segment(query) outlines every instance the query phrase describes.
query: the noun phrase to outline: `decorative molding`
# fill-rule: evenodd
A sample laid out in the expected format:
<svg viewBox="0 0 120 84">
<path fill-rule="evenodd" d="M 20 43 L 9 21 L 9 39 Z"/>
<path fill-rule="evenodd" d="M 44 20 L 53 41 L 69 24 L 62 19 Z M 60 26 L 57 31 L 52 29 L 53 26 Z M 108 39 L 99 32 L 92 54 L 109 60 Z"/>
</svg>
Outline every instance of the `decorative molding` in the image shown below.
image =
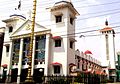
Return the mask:
<svg viewBox="0 0 120 84">
<path fill-rule="evenodd" d="M 21 38 L 30 37 L 30 33 L 26 34 L 14 36 L 9 37 L 12 39 L 16 39 Z M 40 35 L 46 34 L 50 34 L 50 31 L 48 30 L 44 31 L 40 32 L 40 31 L 34 33 L 35 36 Z"/>
</svg>

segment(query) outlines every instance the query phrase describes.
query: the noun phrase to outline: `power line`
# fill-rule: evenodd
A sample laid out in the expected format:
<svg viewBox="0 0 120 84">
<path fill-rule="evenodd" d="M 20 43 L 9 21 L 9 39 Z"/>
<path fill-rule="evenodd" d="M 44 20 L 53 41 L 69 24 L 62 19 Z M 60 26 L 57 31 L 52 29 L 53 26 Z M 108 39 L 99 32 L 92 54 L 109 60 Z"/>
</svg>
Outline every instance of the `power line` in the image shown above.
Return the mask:
<svg viewBox="0 0 120 84">
<path fill-rule="evenodd" d="M 92 16 L 79 19 L 77 20 L 83 20 L 91 18 L 99 17 L 107 15 L 109 15 L 113 14 L 111 15 L 118 14 L 120 13 L 120 11 L 115 11 L 117 12 L 114 12 L 103 14 Z"/>
<path fill-rule="evenodd" d="M 87 27 L 83 27 L 75 30 L 75 31 L 80 30 L 92 28 L 101 26 L 100 25 L 96 25 L 98 26 L 93 26 L 89 27 L 91 26 Z M 110 25 L 119 24 L 120 22 L 117 22 L 115 23 L 108 24 Z M 52 26 L 57 24 L 55 23 L 56 24 L 45 25 L 48 26 Z M 60 32 L 54 32 L 57 33 L 65 32 L 67 31 L 62 31 Z M 75 29 L 72 29 L 69 31 L 73 31 Z M 112 26 L 111 28 L 113 28 Z"/>
<path fill-rule="evenodd" d="M 110 2 L 113 3 L 118 3 L 118 1 L 116 2 Z M 111 4 L 109 3 L 105 3 L 104 5 L 107 4 Z M 106 12 L 108 11 L 104 11 L 102 12 Z M 89 13 L 87 14 L 91 14 L 93 13 Z M 76 2 L 78 2 L 77 0 Z M 102 5 L 103 5 L 103 4 L 102 3 Z M 112 10 L 111 9 L 111 11 L 112 11 Z M 43 12 L 43 11 L 42 10 L 42 12 Z M 98 11 L 98 13 L 99 13 L 99 12 Z M 95 14 L 95 13 L 94 12 L 94 14 Z"/>
<path fill-rule="evenodd" d="M 119 4 L 120 2 L 120 1 L 116 1 L 116 2 L 105 3 L 101 4 L 91 5 L 84 6 L 74 7 L 77 8 L 81 8 L 90 7 L 97 6 L 106 5 L 113 4 L 111 5 L 115 4 Z M 71 4 L 74 4 L 79 2 L 81 1 L 75 1 Z M 49 3 L 45 4 L 40 4 L 43 5 L 54 4 L 52 3 Z M 39 4 L 38 6 L 40 6 Z M 85 4 L 86 4 L 86 3 L 85 2 Z"/>
<path fill-rule="evenodd" d="M 96 27 L 98 26 L 91 26 L 93 27 L 88 27 L 80 28 L 80 30 L 89 28 Z M 46 25 L 46 26 L 57 25 L 55 24 L 51 24 L 50 25 Z M 115 24 L 117 23 L 113 23 L 111 24 Z M 119 23 L 119 22 L 118 21 L 118 23 Z M 57 33 L 58 33 L 58 32 L 57 31 Z"/>
<path fill-rule="evenodd" d="M 79 8 L 91 7 L 96 6 L 106 5 L 113 4 L 111 5 L 115 4 L 119 4 L 120 2 L 120 1 L 116 1 L 118 2 L 113 2 L 101 4 L 94 5 L 90 5 L 78 7 L 75 7 L 76 9 Z M 40 7 L 45 8 L 43 6 L 37 5 Z M 81 2 L 79 1 L 75 1 L 77 2 L 73 2 L 76 3 Z M 48 5 L 47 3 L 46 5 Z M 49 4 L 50 4 L 50 3 L 49 2 Z M 52 3 L 51 2 L 51 4 L 52 4 Z M 45 4 L 44 3 L 44 5 L 45 5 Z"/>
<path fill-rule="evenodd" d="M 83 37 L 91 37 L 100 36 L 104 34 L 95 34 L 91 35 L 93 34 L 87 35 L 82 35 L 82 34 L 78 37 L 82 38 Z M 115 32 L 115 34 L 120 34 L 120 32 Z"/>
<path fill-rule="evenodd" d="M 120 8 L 118 8 L 114 9 L 108 10 L 95 12 L 89 13 L 89 12 L 86 14 L 81 15 L 83 16 L 93 14 L 102 13 L 109 12 L 113 11 L 111 12 L 118 10 L 120 10 Z M 36 13 L 44 12 L 46 11 L 40 11 Z"/>
<path fill-rule="evenodd" d="M 115 11 L 119 9 L 116 9 L 113 13 L 113 10 L 110 11 L 110 13 L 101 14 L 92 16 L 81 18 L 76 20 L 76 21 L 83 20 L 91 18 L 99 17 L 107 15 L 111 15 L 118 14 L 120 13 L 120 11 Z M 44 20 L 41 21 L 48 21 L 48 19 Z M 106 10 L 106 12 L 107 12 L 107 11 Z M 108 12 L 109 12 L 109 11 L 108 10 Z M 111 11 L 112 11 L 112 12 L 111 13 Z M 88 12 L 88 14 L 89 14 L 89 13 Z"/>
<path fill-rule="evenodd" d="M 91 18 L 99 17 L 107 15 L 115 14 L 119 14 L 120 12 L 120 11 L 116 11 L 117 9 L 114 11 L 116 12 L 114 12 L 103 14 L 98 15 L 94 16 L 87 17 L 78 19 L 75 21 L 83 20 Z M 50 19 L 44 19 L 46 20 L 42 20 L 42 23 L 44 21 L 48 21 Z M 112 11 L 112 10 L 111 9 L 111 11 Z M 39 21 L 38 20 L 38 22 L 39 22 Z"/>
<path fill-rule="evenodd" d="M 114 4 L 119 4 L 120 2 L 120 1 L 118 1 L 114 2 L 106 3 L 93 5 L 81 6 L 82 7 L 78 6 L 80 7 L 74 7 L 77 8 L 83 8 L 87 7 L 98 6 L 111 4 L 113 5 Z M 38 4 L 37 6 L 43 5 L 53 4 L 54 1 L 50 2 L 52 1 L 50 1 L 46 3 L 46 1 L 42 1 L 42 4 Z M 7 4 L 10 4 L 15 3 L 13 1 L 11 2 L 7 2 Z M 74 4 L 79 2 L 81 1 L 73 1 L 75 2 L 71 2 Z M 28 3 L 26 4 L 25 2 L 24 6 L 25 4 L 28 5 Z M 3 7 L 2 4 L 1 7 Z M 28 6 L 27 6 L 25 7 L 30 7 Z M 15 0 L 15 2 L 16 2 L 16 1 Z M 23 1 L 22 2 L 23 4 Z M 44 4 L 44 2 L 45 2 L 45 3 Z M 4 5 L 4 4 L 3 3 L 3 5 Z M 43 6 L 41 6 L 41 7 L 42 7 Z"/>
<path fill-rule="evenodd" d="M 89 33 L 99 31 L 102 29 L 93 29 L 95 30 L 90 30 L 78 32 L 75 33 L 63 34 L 59 36 L 66 37 L 64 36 L 74 37 L 75 36 L 76 38 L 76 35 Z M 117 26 L 111 27 L 112 29 L 116 29 L 120 27 L 119 25 Z M 91 35 L 92 36 L 99 36 L 97 35 Z M 55 32 L 53 33 L 51 34 L 53 34 L 57 33 Z M 58 33 L 62 33 L 64 32 L 60 32 Z M 91 36 L 89 35 L 87 35 L 87 36 Z"/>
<path fill-rule="evenodd" d="M 95 26 L 84 27 L 77 29 L 74 31 L 80 30 L 92 28 L 101 26 L 99 25 Z M 119 24 L 120 22 L 115 22 L 117 23 L 110 23 L 109 25 Z M 45 25 L 48 26 L 52 26 L 57 24 L 55 23 L 56 24 Z M 59 32 L 54 32 L 56 33 L 60 33 L 65 32 L 67 31 L 63 31 Z M 74 29 L 69 30 L 71 31 L 75 30 Z M 114 29 L 116 28 L 112 27 L 110 28 L 114 28 Z M 84 33 L 86 32 L 82 32 L 80 33 Z M 120 26 L 115 26 L 118 27 Z M 89 30 L 88 32 L 90 32 Z M 101 29 L 102 29 L 102 28 L 101 27 Z M 92 29 L 92 31 L 93 31 L 93 30 Z M 95 31 L 96 31 L 96 30 L 95 29 Z"/>
<path fill-rule="evenodd" d="M 92 12 L 85 14 L 81 15 L 84 16 L 92 14 L 102 13 L 109 12 L 113 11 L 120 10 L 120 8 L 115 9 L 108 10 L 95 12 L 90 13 Z"/>
<path fill-rule="evenodd" d="M 78 7 L 76 8 L 83 8 L 96 6 L 106 5 L 113 4 L 111 5 L 115 4 L 119 4 L 120 2 L 120 1 L 118 1 L 116 2 L 104 3 L 102 4 L 90 5 Z"/>
<path fill-rule="evenodd" d="M 98 6 L 111 4 L 114 5 L 112 4 L 116 4 L 120 3 L 120 1 L 115 1 L 117 2 L 104 3 L 102 4 L 90 5 L 78 7 L 74 7 L 77 8 L 83 8 L 87 7 Z M 53 2 L 50 2 L 50 1 L 46 3 L 43 3 L 43 0 L 42 3 L 43 4 L 39 4 L 36 6 L 44 5 L 53 4 Z M 76 3 L 81 2 L 79 1 L 74 1 L 73 4 Z M 8 2 L 7 4 L 12 4 L 12 2 Z M 28 5 L 28 3 L 26 4 L 27 5 Z M 25 6 L 27 7 L 29 6 Z M 46 1 L 45 0 L 45 2 L 46 2 Z M 2 7 L 3 7 L 3 6 L 2 5 Z M 43 6 L 41 6 L 41 7 L 42 7 Z M 24 4 L 24 5 L 25 5 L 25 4 Z"/>
<path fill-rule="evenodd" d="M 77 34 L 88 33 L 98 31 L 102 30 L 100 29 L 94 29 L 96 30 L 91 30 L 85 31 L 74 33 L 66 34 L 69 35 L 73 35 Z M 120 26 L 115 26 L 113 27 L 112 28 L 112 29 L 116 29 L 116 28 L 120 27 Z M 62 35 L 60 36 L 64 36 L 66 35 Z"/>
<path fill-rule="evenodd" d="M 67 37 L 65 37 L 66 39 L 67 37 L 79 37 L 79 38 L 82 38 L 82 37 L 96 37 L 96 36 L 102 36 L 103 34 L 87 34 L 87 35 L 80 34 L 79 36 L 76 36 L 76 35 L 70 35 L 70 36 L 69 35 L 68 36 L 66 35 Z M 117 32 L 115 34 L 120 34 L 120 32 Z M 63 37 L 64 38 L 64 37 Z"/>
</svg>

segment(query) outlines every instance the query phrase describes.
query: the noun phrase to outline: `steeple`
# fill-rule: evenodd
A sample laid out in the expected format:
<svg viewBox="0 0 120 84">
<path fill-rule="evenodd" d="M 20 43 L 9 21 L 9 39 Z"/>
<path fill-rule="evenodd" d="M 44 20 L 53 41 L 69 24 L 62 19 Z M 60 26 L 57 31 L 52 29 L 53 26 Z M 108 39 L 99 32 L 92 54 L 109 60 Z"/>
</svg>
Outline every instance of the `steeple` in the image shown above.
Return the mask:
<svg viewBox="0 0 120 84">
<path fill-rule="evenodd" d="M 112 28 L 108 26 L 108 20 L 106 19 L 105 23 L 105 27 L 99 31 L 106 34 L 110 33 L 114 33 L 113 34 L 115 33 L 113 29 Z"/>
</svg>

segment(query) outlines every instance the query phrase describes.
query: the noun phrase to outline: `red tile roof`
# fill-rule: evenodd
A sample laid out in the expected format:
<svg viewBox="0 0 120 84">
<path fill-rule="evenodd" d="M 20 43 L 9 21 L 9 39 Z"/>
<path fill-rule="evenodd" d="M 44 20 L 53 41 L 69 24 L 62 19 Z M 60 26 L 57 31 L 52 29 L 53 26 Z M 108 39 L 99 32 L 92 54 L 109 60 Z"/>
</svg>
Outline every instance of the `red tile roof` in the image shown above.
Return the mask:
<svg viewBox="0 0 120 84">
<path fill-rule="evenodd" d="M 92 54 L 92 52 L 88 50 L 87 50 L 83 53 L 86 54 Z"/>
<path fill-rule="evenodd" d="M 114 30 L 110 27 L 106 27 L 102 29 L 101 28 L 100 32 L 110 31 Z"/>
</svg>

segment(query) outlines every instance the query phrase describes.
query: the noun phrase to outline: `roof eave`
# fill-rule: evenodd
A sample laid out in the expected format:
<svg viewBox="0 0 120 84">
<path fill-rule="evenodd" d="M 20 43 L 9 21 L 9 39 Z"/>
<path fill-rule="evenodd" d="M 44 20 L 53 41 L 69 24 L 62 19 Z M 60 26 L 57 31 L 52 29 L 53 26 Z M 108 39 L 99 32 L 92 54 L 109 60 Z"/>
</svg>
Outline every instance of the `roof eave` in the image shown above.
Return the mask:
<svg viewBox="0 0 120 84">
<path fill-rule="evenodd" d="M 49 10 L 52 11 L 65 8 L 67 7 L 70 8 L 71 12 L 72 10 L 75 15 L 76 16 L 80 15 L 75 8 L 71 6 L 68 4 L 62 4 L 57 6 L 55 6 L 47 9 L 51 9 Z"/>
</svg>

